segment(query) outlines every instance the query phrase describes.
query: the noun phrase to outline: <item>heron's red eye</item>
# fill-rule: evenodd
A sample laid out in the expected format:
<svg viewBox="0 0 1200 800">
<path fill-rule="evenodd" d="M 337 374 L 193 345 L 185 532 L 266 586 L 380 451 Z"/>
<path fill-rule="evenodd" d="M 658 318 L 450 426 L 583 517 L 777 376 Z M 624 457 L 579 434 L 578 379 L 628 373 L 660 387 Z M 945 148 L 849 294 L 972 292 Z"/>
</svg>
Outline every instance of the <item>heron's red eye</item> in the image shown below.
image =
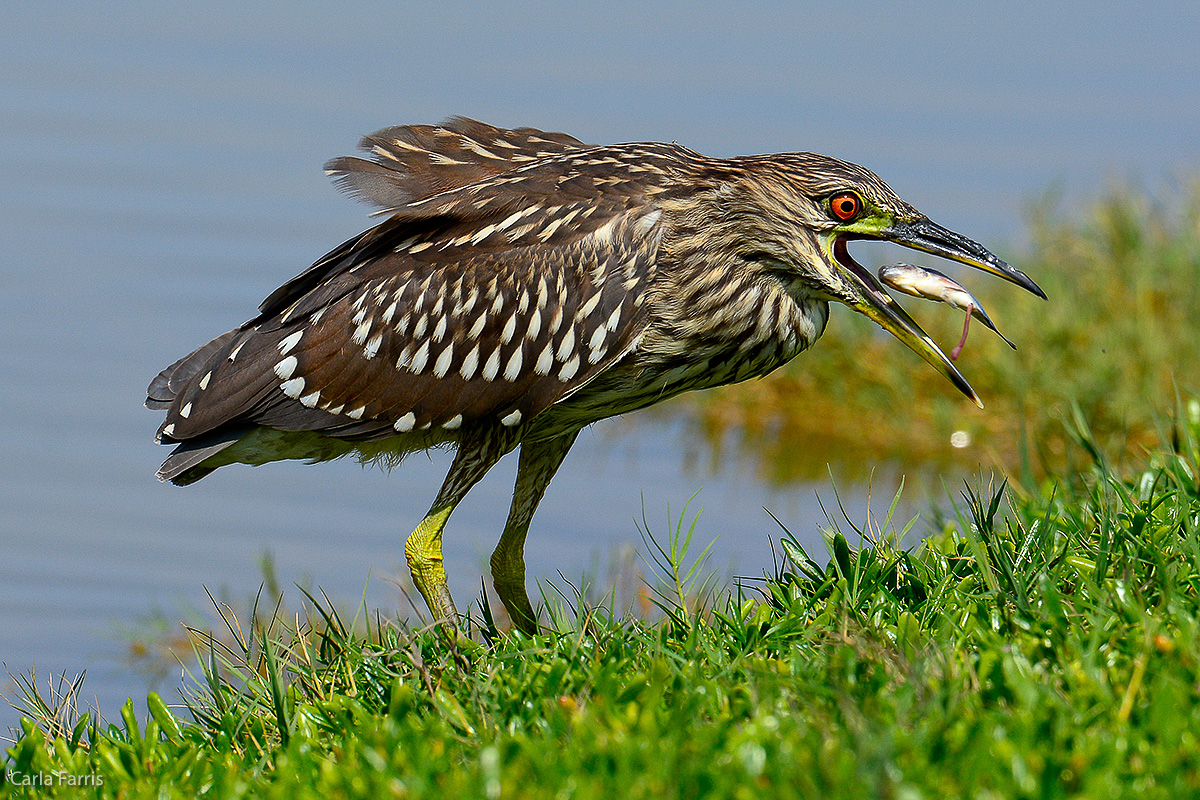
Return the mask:
<svg viewBox="0 0 1200 800">
<path fill-rule="evenodd" d="M 850 221 L 857 217 L 862 211 L 862 202 L 858 196 L 852 193 L 847 192 L 833 196 L 830 201 L 830 209 L 833 216 L 840 221 Z"/>
</svg>

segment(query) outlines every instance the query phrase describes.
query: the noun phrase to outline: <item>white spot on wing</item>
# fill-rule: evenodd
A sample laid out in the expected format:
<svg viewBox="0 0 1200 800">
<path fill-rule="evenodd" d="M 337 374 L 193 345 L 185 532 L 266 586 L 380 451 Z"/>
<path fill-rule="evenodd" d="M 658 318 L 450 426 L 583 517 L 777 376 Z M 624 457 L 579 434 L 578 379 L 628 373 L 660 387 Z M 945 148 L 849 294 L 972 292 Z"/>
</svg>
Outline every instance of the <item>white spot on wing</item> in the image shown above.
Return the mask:
<svg viewBox="0 0 1200 800">
<path fill-rule="evenodd" d="M 361 419 L 365 411 L 365 406 L 360 406 L 348 412 L 346 412 L 346 416 L 356 420 Z"/>
<path fill-rule="evenodd" d="M 316 406 L 320 397 L 320 391 L 318 390 L 310 394 L 299 398 L 299 402 L 306 407 L 312 408 Z"/>
<path fill-rule="evenodd" d="M 495 379 L 499 371 L 500 359 L 500 349 L 498 346 L 492 353 L 485 364 L 482 374 L 485 380 L 491 381 Z"/>
<path fill-rule="evenodd" d="M 478 360 L 479 346 L 477 343 L 464 359 L 459 371 L 464 380 L 471 380 L 474 376 L 475 371 L 478 365 Z"/>
<path fill-rule="evenodd" d="M 514 213 L 496 225 L 496 230 L 504 231 L 525 216 L 532 214 L 539 210 L 540 206 L 534 205 L 520 211 Z"/>
<path fill-rule="evenodd" d="M 599 245 L 606 245 L 612 241 L 613 233 L 615 229 L 617 221 L 617 217 L 614 217 L 594 231 L 591 235 Z"/>
<path fill-rule="evenodd" d="M 522 417 L 520 410 L 515 410 L 500 420 L 502 425 L 511 427 L 519 423 Z"/>
<path fill-rule="evenodd" d="M 600 301 L 600 292 L 598 291 L 590 297 L 575 315 L 575 320 L 581 320 L 591 315 Z"/>
<path fill-rule="evenodd" d="M 468 338 L 473 339 L 477 339 L 482 331 L 487 319 L 487 314 L 486 311 L 481 313 L 468 332 Z"/>
<path fill-rule="evenodd" d="M 504 375 L 505 379 L 511 382 L 516 381 L 519 376 L 523 361 L 523 348 L 518 347 L 514 352 L 510 358 L 505 369 Z"/>
<path fill-rule="evenodd" d="M 471 245 L 477 244 L 488 237 L 490 235 L 496 230 L 496 225 L 487 225 L 479 230 L 470 240 Z"/>
<path fill-rule="evenodd" d="M 190 414 L 193 405 L 189 402 L 182 407 L 179 412 L 181 417 L 188 418 Z"/>
<path fill-rule="evenodd" d="M 537 234 L 538 239 L 544 243 L 548 241 L 559 227 L 563 225 L 566 220 L 561 217 L 555 219 L 548 223 L 544 229 Z"/>
<path fill-rule="evenodd" d="M 283 382 L 280 387 L 284 394 L 294 399 L 299 399 L 303 392 L 305 381 L 304 377 L 299 377 Z"/>
<path fill-rule="evenodd" d="M 377 354 L 382 342 L 382 333 L 378 333 L 365 343 L 364 354 L 368 360 L 373 359 Z"/>
<path fill-rule="evenodd" d="M 456 315 L 460 315 L 464 316 L 470 313 L 473 309 L 478 298 L 479 292 L 477 287 L 472 287 L 467 298 L 460 308 L 456 309 Z"/>
<path fill-rule="evenodd" d="M 210 380 L 212 375 L 211 371 L 206 372 L 199 383 L 199 387 L 202 391 L 206 389 Z"/>
<path fill-rule="evenodd" d="M 411 364 L 412 349 L 411 345 L 406 345 L 402 350 L 396 362 L 396 369 L 399 370 L 407 368 Z"/>
<path fill-rule="evenodd" d="M 410 411 L 398 419 L 394 424 L 394 429 L 398 432 L 407 432 L 412 430 L 415 424 L 416 419 L 414 414 Z"/>
<path fill-rule="evenodd" d="M 559 372 L 559 379 L 562 381 L 567 381 L 574 377 L 580 365 L 580 358 L 577 353 L 567 361 Z"/>
<path fill-rule="evenodd" d="M 289 356 L 280 361 L 274 366 L 273 370 L 278 377 L 282 380 L 286 380 L 291 378 L 298 364 L 297 360 L 295 356 Z"/>
<path fill-rule="evenodd" d="M 509 343 L 512 339 L 515 331 L 517 320 L 517 314 L 512 314 L 506 323 L 501 335 L 501 342 L 505 344 Z"/>
<path fill-rule="evenodd" d="M 557 350 L 557 356 L 558 360 L 563 362 L 567 361 L 574 349 L 575 344 L 574 335 L 574 329 L 568 328 Z"/>
<path fill-rule="evenodd" d="M 460 427 L 464 418 L 459 414 L 444 422 L 442 426 L 443 428 L 452 430 Z"/>
<path fill-rule="evenodd" d="M 534 366 L 534 372 L 539 375 L 548 375 L 553 365 L 553 342 L 547 344 L 540 354 Z"/>
<path fill-rule="evenodd" d="M 357 345 L 364 345 L 371 330 L 372 320 L 367 320 L 358 325 L 352 336 L 352 341 Z"/>
<path fill-rule="evenodd" d="M 414 373 L 419 374 L 424 370 L 429 356 L 429 347 L 430 343 L 427 339 L 421 345 L 415 353 L 408 368 Z"/>
<path fill-rule="evenodd" d="M 281 355 L 287 355 L 299 342 L 303 335 L 304 331 L 300 330 L 290 335 L 279 342 L 278 348 Z"/>
<path fill-rule="evenodd" d="M 580 208 L 576 208 L 571 211 L 561 218 L 561 224 L 567 225 L 571 223 L 580 213 L 581 209 Z"/>
<path fill-rule="evenodd" d="M 453 354 L 453 342 L 451 342 L 439 355 L 434 365 L 433 373 L 435 377 L 440 378 L 444 377 L 448 372 L 452 362 Z"/>
</svg>

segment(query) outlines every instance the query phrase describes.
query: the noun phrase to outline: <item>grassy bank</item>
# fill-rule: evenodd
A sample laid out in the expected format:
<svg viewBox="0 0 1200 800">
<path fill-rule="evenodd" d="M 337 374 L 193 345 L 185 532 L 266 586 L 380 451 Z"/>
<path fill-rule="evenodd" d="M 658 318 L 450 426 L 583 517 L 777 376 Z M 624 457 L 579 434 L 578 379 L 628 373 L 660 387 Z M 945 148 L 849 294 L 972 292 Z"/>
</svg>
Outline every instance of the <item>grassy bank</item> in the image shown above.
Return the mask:
<svg viewBox="0 0 1200 800">
<path fill-rule="evenodd" d="M 897 549 L 891 519 L 831 526 L 829 554 L 811 558 L 784 534 L 779 569 L 759 583 L 712 592 L 682 551 L 688 526 L 660 538 L 664 548 L 653 593 L 661 612 L 655 619 L 615 619 L 603 606 L 574 599 L 553 614 L 553 635 L 496 635 L 485 618 L 477 621 L 492 644 L 475 649 L 449 645 L 432 632 L 407 629 L 378 619 L 355 625 L 323 602 L 305 599 L 305 613 L 287 618 L 262 610 L 239 620 L 226 610 L 227 631 L 199 644 L 196 680 L 184 700 L 130 704 L 110 724 L 45 709 L 39 725 L 28 720 L 6 760 L 8 791 L 17 796 L 182 797 L 819 797 L 1179 797 L 1200 794 L 1200 424 L 1195 411 L 1177 424 L 1175 441 L 1133 468 L 1112 466 L 1085 428 L 1066 434 L 1096 457 L 1088 469 L 1017 487 L 982 481 L 964 491 L 959 511 L 916 550 Z M 55 788 L 30 784 L 37 776 L 59 776 Z"/>
<path fill-rule="evenodd" d="M 1159 438 L 1155 420 L 1175 405 L 1177 393 L 1196 394 L 1200 384 L 1200 184 L 1159 202 L 1133 190 L 1116 189 L 1087 209 L 1065 208 L 1050 199 L 1029 212 L 1029 247 L 1002 254 L 1035 279 L 1051 299 L 1044 303 L 991 276 L 964 268 L 954 272 L 981 301 L 997 325 L 1020 349 L 1015 353 L 989 331 L 975 325 L 958 365 L 987 405 L 982 411 L 962 399 L 947 382 L 873 323 L 836 307 L 825 335 L 815 347 L 767 379 L 683 398 L 668 413 L 683 413 L 717 460 L 730 445 L 757 463 L 763 476 L 772 481 L 823 480 L 830 461 L 838 478 L 857 481 L 885 462 L 928 465 L 930 471 L 970 471 L 982 462 L 1013 472 L 1076 468 L 1063 426 L 1077 404 L 1105 448 L 1114 454 L 1139 455 Z M 961 333 L 962 313 L 943 306 L 903 297 L 910 312 L 948 352 Z M 966 433 L 967 447 L 950 446 L 955 431 Z"/>
<path fill-rule="evenodd" d="M 991 279 L 963 278 L 1021 352 L 1015 355 L 986 330 L 975 330 L 959 363 L 989 407 L 977 412 L 932 371 L 867 323 L 839 313 L 818 346 L 776 377 L 676 404 L 720 454 L 733 441 L 776 480 L 821 477 L 831 460 L 838 475 L 857 479 L 854 465 L 927 464 L 933 472 L 995 464 L 1010 480 L 978 478 L 959 496 L 956 516 L 918 523 L 929 537 L 912 550 L 896 545 L 906 519 L 830 520 L 827 553 L 806 553 L 781 530 L 779 565 L 760 581 L 715 589 L 686 549 L 688 519 L 654 539 L 663 546 L 647 591 L 656 613 L 620 619 L 587 591 L 550 599 L 550 632 L 533 638 L 497 631 L 485 609 L 473 622 L 474 646 L 367 614 L 339 614 L 328 601 L 290 592 L 287 614 L 272 601 L 238 614 L 219 604 L 221 631 L 194 633 L 193 679 L 181 695 L 147 697 L 101 719 L 27 683 L 27 717 L 6 755 L 2 794 L 43 797 L 592 797 L 1055 798 L 1200 796 L 1200 400 L 1200 360 L 1200 192 L 1168 211 L 1128 192 L 1114 192 L 1083 216 L 1034 211 L 1030 252 L 1011 258 L 1043 285 L 1053 302 L 1043 304 Z M 939 342 L 954 343 L 962 320 L 955 311 L 915 301 L 908 305 Z M 953 432 L 965 432 L 969 447 L 950 447 Z"/>
</svg>

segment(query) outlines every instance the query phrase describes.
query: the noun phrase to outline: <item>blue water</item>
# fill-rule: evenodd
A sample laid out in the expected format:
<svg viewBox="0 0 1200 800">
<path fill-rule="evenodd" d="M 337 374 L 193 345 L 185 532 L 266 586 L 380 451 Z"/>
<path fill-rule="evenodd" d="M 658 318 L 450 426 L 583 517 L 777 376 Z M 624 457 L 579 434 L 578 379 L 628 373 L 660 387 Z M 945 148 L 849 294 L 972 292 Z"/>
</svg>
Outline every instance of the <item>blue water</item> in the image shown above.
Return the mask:
<svg viewBox="0 0 1200 800">
<path fill-rule="evenodd" d="M 354 606 L 367 583 L 370 607 L 402 611 L 403 538 L 424 513 L 448 463 L 446 454 L 414 457 L 392 475 L 348 463 L 224 469 L 186 490 L 157 484 L 152 474 L 166 451 L 150 442 L 160 416 L 140 407 L 147 380 L 182 353 L 246 319 L 272 288 L 368 224 L 365 207 L 337 195 L 320 171 L 326 158 L 351 152 L 359 135 L 389 124 L 432 121 L 460 113 L 498 124 L 562 129 L 588 141 L 675 140 L 713 155 L 810 149 L 865 163 L 936 220 L 1004 250 L 1022 240 L 1021 217 L 1030 199 L 1057 184 L 1068 210 L 1116 177 L 1169 188 L 1195 172 L 1200 144 L 1200 17 L 1187 2 L 1134 7 L 1115 2 L 1034 8 L 1015 3 L 890 3 L 873 5 L 605 3 L 602 11 L 557 4 L 298 4 L 11 4 L 0 12 L 0 218 L 5 300 L 0 322 L 0 659 L 12 671 L 89 673 L 83 692 L 111 716 L 125 697 L 145 695 L 146 678 L 124 663 L 120 633 L 157 612 L 174 621 L 208 605 L 203 588 L 240 600 L 257 590 L 261 554 L 272 554 L 281 583 L 321 587 L 343 605 Z M 642 545 L 635 524 L 643 505 L 657 531 L 701 487 L 698 541 L 720 536 L 712 564 L 727 574 L 759 574 L 771 565 L 769 507 L 805 540 L 816 544 L 823 517 L 814 496 L 833 501 L 829 486 L 768 487 L 735 458 L 714 472 L 677 424 L 605 423 L 584 433 L 534 521 L 528 553 L 531 579 L 603 575 L 611 561 Z M 514 466 L 510 458 L 476 489 L 451 520 L 445 547 L 452 588 L 463 606 L 475 596 L 507 504 Z M 860 520 L 866 501 L 862 487 L 847 489 L 848 510 Z M 875 491 L 888 499 L 896 486 L 891 477 Z M 157 688 L 171 695 L 173 675 Z"/>
</svg>

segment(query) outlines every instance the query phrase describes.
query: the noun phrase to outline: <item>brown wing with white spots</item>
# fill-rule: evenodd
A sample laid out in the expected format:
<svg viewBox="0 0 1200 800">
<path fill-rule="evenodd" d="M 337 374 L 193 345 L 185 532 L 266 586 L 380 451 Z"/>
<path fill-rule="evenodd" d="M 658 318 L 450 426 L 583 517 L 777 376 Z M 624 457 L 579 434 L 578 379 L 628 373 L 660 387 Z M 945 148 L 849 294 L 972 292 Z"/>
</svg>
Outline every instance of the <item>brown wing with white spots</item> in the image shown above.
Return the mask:
<svg viewBox="0 0 1200 800">
<path fill-rule="evenodd" d="M 621 173 L 621 159 L 563 156 L 406 206 L 403 212 L 339 248 L 268 298 L 261 316 L 227 336 L 202 366 L 182 362 L 192 377 L 173 398 L 161 435 L 174 440 L 190 439 L 229 425 L 258 424 L 285 430 L 311 430 L 349 438 L 372 438 L 439 426 L 449 430 L 487 418 L 512 426 L 530 418 L 592 378 L 631 346 L 642 331 L 645 290 L 654 282 L 662 218 L 653 200 L 660 190 L 644 178 Z"/>
<path fill-rule="evenodd" d="M 654 202 L 663 193 L 673 163 L 686 149 L 671 145 L 629 145 L 610 147 L 587 147 L 565 134 L 552 134 L 528 128 L 509 131 L 458 118 L 445 125 L 460 123 L 466 127 L 452 136 L 440 134 L 450 127 L 409 126 L 382 130 L 365 141 L 395 130 L 424 144 L 410 150 L 396 149 L 394 159 L 379 155 L 379 163 L 355 159 L 339 159 L 329 163 L 343 166 L 329 171 L 365 196 L 367 184 L 348 183 L 368 174 L 366 166 L 376 166 L 385 172 L 390 189 L 370 189 L 371 195 L 396 213 L 386 222 L 344 243 L 271 294 L 259 307 L 264 315 L 277 311 L 336 275 L 398 248 L 397 240 L 433 242 L 441 236 L 472 239 L 498 225 L 510 243 L 522 248 L 558 243 L 601 226 L 608 216 Z M 506 141 L 508 150 L 492 143 L 496 152 L 508 152 L 510 159 L 487 159 L 463 142 L 469 129 L 480 140 Z M 450 156 L 463 150 L 478 159 L 469 165 Z M 329 295 L 327 291 L 307 301 L 305 308 L 315 307 Z M 478 239 L 474 244 L 504 246 L 503 241 Z M 431 186 L 454 185 L 443 191 L 431 191 Z M 480 178 L 463 186 L 456 181 Z M 536 236 L 523 236 L 536 227 Z M 342 162 L 357 162 L 353 169 Z M 390 140 L 402 141 L 399 133 Z"/>
</svg>

